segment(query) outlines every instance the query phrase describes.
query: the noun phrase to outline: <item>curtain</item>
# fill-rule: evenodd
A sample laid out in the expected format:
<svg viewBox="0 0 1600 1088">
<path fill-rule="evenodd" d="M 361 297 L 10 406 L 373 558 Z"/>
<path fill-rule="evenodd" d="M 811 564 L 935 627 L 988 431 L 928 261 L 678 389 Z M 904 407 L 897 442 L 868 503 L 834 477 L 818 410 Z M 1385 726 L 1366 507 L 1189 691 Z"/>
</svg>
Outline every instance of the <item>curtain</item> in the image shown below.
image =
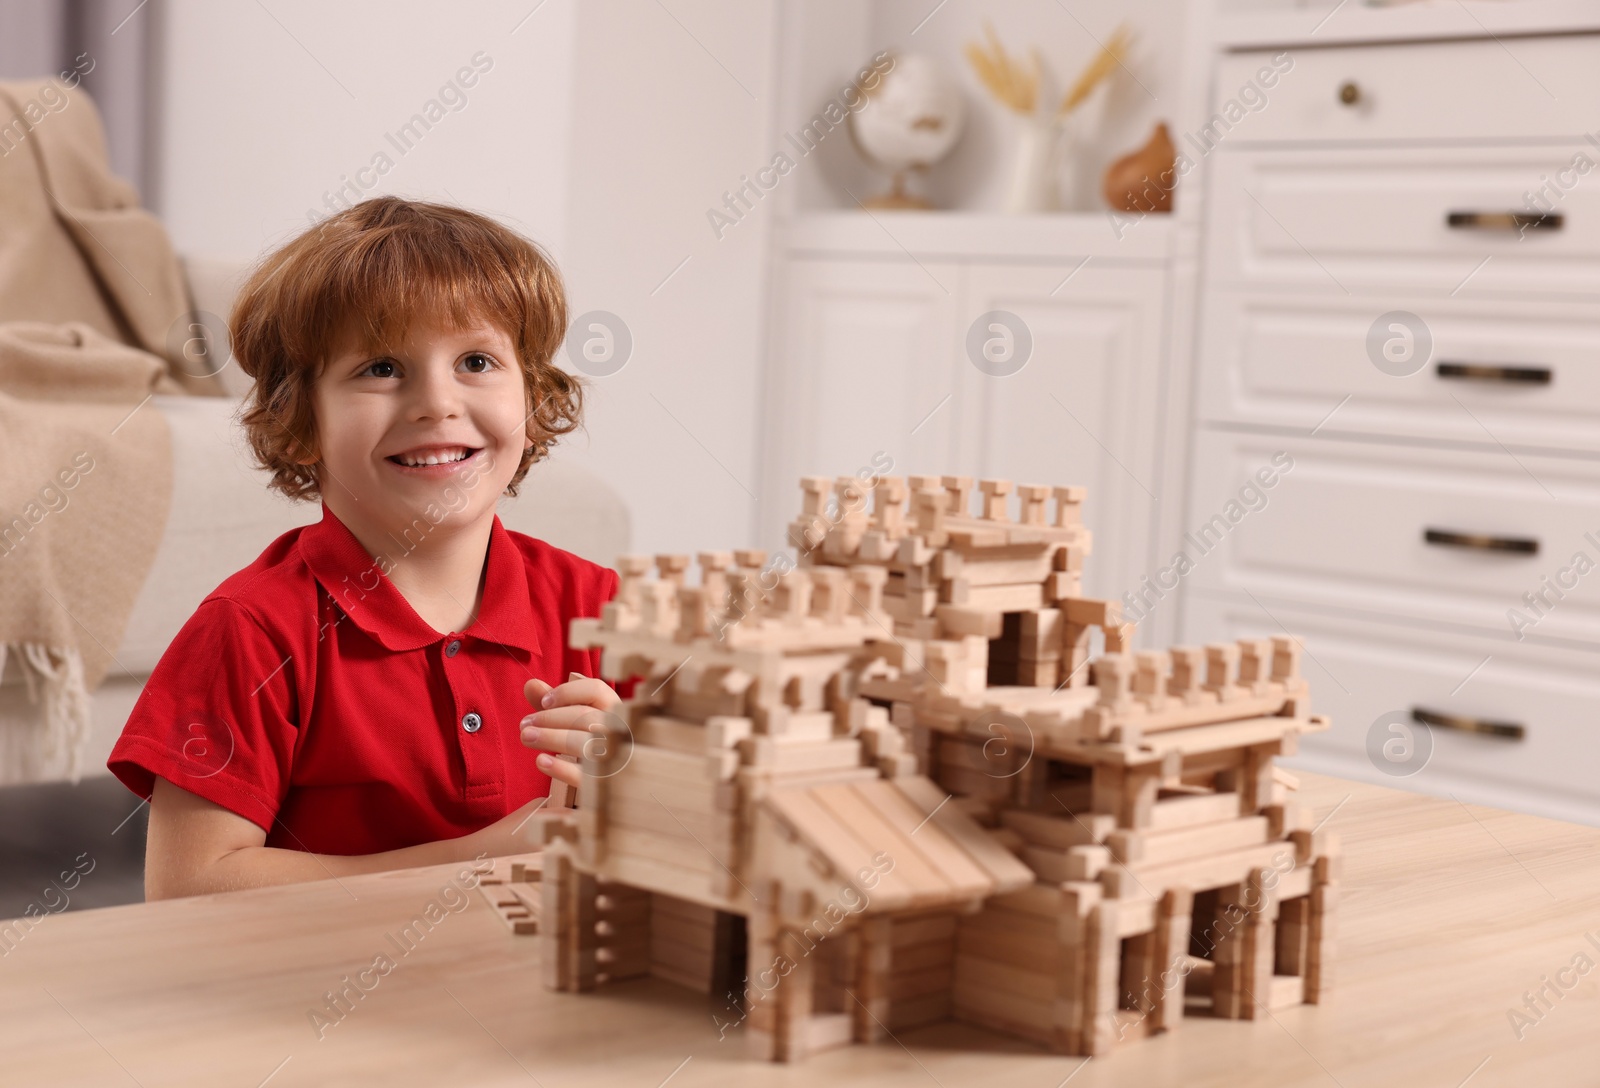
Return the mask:
<svg viewBox="0 0 1600 1088">
<path fill-rule="evenodd" d="M 157 19 L 162 15 L 163 0 L 3 0 L 0 4 L 0 80 L 55 77 L 70 82 L 78 79 L 93 99 L 103 118 L 112 170 L 135 186 L 146 208 L 155 186 L 154 123 L 151 80 L 154 69 L 151 52 L 159 40 Z"/>
</svg>

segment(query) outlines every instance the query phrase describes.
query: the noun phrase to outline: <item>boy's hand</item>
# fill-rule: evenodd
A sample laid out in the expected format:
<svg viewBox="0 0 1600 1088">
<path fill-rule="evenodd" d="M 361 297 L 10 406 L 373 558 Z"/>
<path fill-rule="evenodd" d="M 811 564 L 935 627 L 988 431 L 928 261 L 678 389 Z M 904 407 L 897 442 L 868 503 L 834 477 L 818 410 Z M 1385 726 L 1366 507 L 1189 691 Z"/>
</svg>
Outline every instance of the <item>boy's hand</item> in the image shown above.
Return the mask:
<svg viewBox="0 0 1600 1088">
<path fill-rule="evenodd" d="M 596 735 L 594 728 L 622 702 L 615 691 L 603 680 L 578 676 L 554 688 L 538 678 L 528 680 L 523 693 L 536 711 L 522 720 L 521 740 L 525 746 L 576 758 L 582 755 L 584 746 Z M 581 769 L 577 763 L 558 759 L 553 755 L 541 754 L 538 759 L 538 768 L 553 778 L 575 787 L 581 784 Z"/>
</svg>

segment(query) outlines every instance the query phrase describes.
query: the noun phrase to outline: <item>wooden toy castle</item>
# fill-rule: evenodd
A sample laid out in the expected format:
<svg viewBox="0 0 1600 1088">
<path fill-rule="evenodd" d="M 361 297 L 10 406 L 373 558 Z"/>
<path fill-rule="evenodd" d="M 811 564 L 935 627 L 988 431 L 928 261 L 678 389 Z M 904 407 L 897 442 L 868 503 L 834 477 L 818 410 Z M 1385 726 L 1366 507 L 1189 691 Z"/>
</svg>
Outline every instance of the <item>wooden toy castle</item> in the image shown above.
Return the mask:
<svg viewBox="0 0 1600 1088">
<path fill-rule="evenodd" d="M 781 1061 L 955 1016 L 1071 1054 L 1102 1055 L 1118 1042 L 1173 1028 L 1188 1014 L 1253 1019 L 1268 1009 L 1318 1000 L 1329 987 L 1338 876 L 1337 843 L 1288 798 L 1296 783 L 1272 761 L 1327 721 L 1311 715 L 1292 637 L 1133 654 L 1116 604 L 1079 595 L 1091 537 L 1080 518 L 1084 489 L 981 482 L 958 476 L 902 479 L 803 479 L 804 510 L 790 528 L 799 563 L 768 565 L 762 551 L 700 554 L 699 584 L 687 584 L 688 557 L 672 556 L 620 560 L 621 588 L 600 619 L 573 621 L 572 644 L 602 648 L 606 679 L 637 677 L 636 696 L 596 728 L 576 806 L 545 820 L 543 859 L 521 870 L 539 889 L 505 901 L 538 932 L 547 987 L 582 992 L 610 980 L 654 974 L 711 995 L 722 1031 L 745 1033 L 760 1054 Z"/>
</svg>

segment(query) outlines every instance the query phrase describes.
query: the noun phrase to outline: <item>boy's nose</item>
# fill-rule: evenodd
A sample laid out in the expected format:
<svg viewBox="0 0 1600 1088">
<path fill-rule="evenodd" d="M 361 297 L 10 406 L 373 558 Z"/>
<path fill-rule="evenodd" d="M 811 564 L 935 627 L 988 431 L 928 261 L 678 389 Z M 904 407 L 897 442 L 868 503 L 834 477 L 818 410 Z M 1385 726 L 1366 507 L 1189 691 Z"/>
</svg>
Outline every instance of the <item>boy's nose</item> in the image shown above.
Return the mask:
<svg viewBox="0 0 1600 1088">
<path fill-rule="evenodd" d="M 439 418 L 459 414 L 462 406 L 460 394 L 451 375 L 427 371 L 418 378 L 409 408 L 412 419 Z"/>
</svg>

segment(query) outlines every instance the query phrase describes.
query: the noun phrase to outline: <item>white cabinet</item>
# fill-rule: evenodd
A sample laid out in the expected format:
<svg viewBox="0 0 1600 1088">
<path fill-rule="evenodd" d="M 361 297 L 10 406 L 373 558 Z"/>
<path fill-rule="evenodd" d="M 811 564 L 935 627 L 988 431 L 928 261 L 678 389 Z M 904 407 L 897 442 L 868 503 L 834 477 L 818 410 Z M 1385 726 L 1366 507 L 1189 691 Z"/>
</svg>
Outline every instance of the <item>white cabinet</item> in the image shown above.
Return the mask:
<svg viewBox="0 0 1600 1088">
<path fill-rule="evenodd" d="M 1378 290 L 1403 290 L 1449 298 L 1505 292 L 1541 298 L 1592 299 L 1600 284 L 1600 147 L 1575 138 L 1548 146 L 1322 148 L 1218 149 L 1212 182 L 1216 196 L 1207 224 L 1208 274 L 1216 285 L 1353 295 Z M 1589 45 L 1600 67 L 1600 37 Z"/>
<path fill-rule="evenodd" d="M 955 264 L 801 258 L 787 262 L 779 276 L 782 332 L 774 340 L 769 392 L 778 410 L 767 415 L 778 424 L 766 438 L 773 494 L 762 500 L 768 515 L 764 539 L 773 540 L 772 523 L 785 524 L 799 508 L 798 478 L 804 475 L 849 476 L 885 455 L 894 463 L 893 474 L 938 470 L 953 459 L 954 415 L 947 402 L 957 380 L 957 355 L 949 349 L 956 336 L 961 269 Z"/>
<path fill-rule="evenodd" d="M 1298 50 L 1269 107 L 1214 147 L 1207 161 L 1196 340 L 1195 429 L 1189 475 L 1182 637 L 1195 642 L 1290 632 L 1303 638 L 1316 711 L 1332 714 L 1333 729 L 1303 745 L 1303 765 L 1474 801 L 1600 824 L 1600 734 L 1600 371 L 1600 169 L 1562 174 L 1577 154 L 1600 162 L 1576 103 L 1592 100 L 1600 67 L 1600 35 L 1578 34 L 1519 39 L 1519 55 L 1539 58 L 1550 89 L 1499 70 L 1507 55 L 1497 40 L 1360 44 Z M 1229 88 L 1281 50 L 1225 52 L 1216 62 L 1216 87 Z M 1293 462 L 1270 489 L 1243 493 L 1256 471 L 1282 454 Z M 1402 776 L 1385 752 L 1432 748 L 1423 766 Z M 1528 194 L 1558 176 L 1567 180 L 1536 203 Z"/>
<path fill-rule="evenodd" d="M 1300 45 L 1262 50 L 1245 50 L 1221 56 L 1217 66 L 1217 86 L 1230 90 L 1246 84 L 1277 57 L 1279 73 L 1248 129 L 1251 140 L 1345 142 L 1386 140 L 1410 142 L 1569 139 L 1596 127 L 1591 105 L 1600 94 L 1600 67 L 1594 62 L 1600 38 L 1592 33 L 1518 37 L 1513 47 L 1454 5 L 1432 5 L 1434 11 L 1418 11 L 1419 17 L 1435 16 L 1456 26 L 1435 30 L 1433 37 L 1471 37 L 1475 40 L 1410 43 L 1380 42 L 1323 49 L 1332 35 L 1317 34 Z M 1369 13 L 1372 20 L 1402 21 L 1407 13 Z M 1300 31 L 1301 35 L 1318 23 L 1315 15 Z M 1587 5 L 1586 22 L 1595 23 L 1592 5 Z M 1527 9 L 1527 0 L 1512 7 Z"/>
<path fill-rule="evenodd" d="M 1193 587 L 1218 596 L 1293 601 L 1351 615 L 1436 624 L 1534 644 L 1579 645 L 1600 652 L 1600 461 L 1333 440 L 1302 435 L 1242 433 L 1218 429 L 1199 435 L 1196 462 L 1206 468 L 1195 481 L 1191 537 L 1208 549 L 1189 577 Z M 1234 522 L 1220 514 L 1255 470 L 1280 458 L 1278 482 Z"/>
<path fill-rule="evenodd" d="M 1595 761 L 1574 755 L 1592 750 L 1600 684 L 1592 651 L 1488 639 L 1435 627 L 1366 623 L 1318 609 L 1301 609 L 1273 597 L 1257 602 L 1202 595 L 1190 602 L 1191 620 L 1218 638 L 1261 638 L 1283 633 L 1280 622 L 1305 642 L 1304 670 L 1311 683 L 1316 711 L 1332 717 L 1330 730 L 1302 738 L 1297 757 L 1284 763 L 1391 786 L 1580 822 L 1594 822 Z M 1424 730 L 1414 716 L 1419 713 L 1436 723 Z M 1495 732 L 1467 731 L 1488 726 Z"/>
<path fill-rule="evenodd" d="M 991 310 L 1017 313 L 1032 334 L 1032 358 L 1021 371 L 1006 377 L 990 377 L 971 365 L 963 369 L 963 403 L 958 406 L 957 458 L 977 474 L 1025 482 L 1083 484 L 1089 489 L 1083 515 L 1094 536 L 1094 552 L 1087 566 L 1086 593 L 1120 599 L 1148 569 L 1156 500 L 1157 414 L 1150 406 L 1160 397 L 1158 365 L 1163 339 L 1163 275 L 1146 269 L 1096 268 L 1092 262 L 1075 271 L 1072 265 L 978 265 L 969 269 L 962 314 L 966 324 Z"/>
<path fill-rule="evenodd" d="M 1385 292 L 1379 303 L 1371 295 L 1305 294 L 1287 298 L 1275 293 L 1215 289 L 1209 292 L 1202 347 L 1207 371 L 1198 391 L 1201 419 L 1257 426 L 1290 426 L 1307 434 L 1393 436 L 1480 444 L 1493 439 L 1515 448 L 1600 452 L 1600 305 L 1486 297 L 1467 292 L 1443 298 L 1412 291 Z M 1413 374 L 1401 377 L 1377 369 L 1368 352 L 1367 339 L 1381 308 L 1424 315 L 1432 343 L 1431 359 Z"/>
<path fill-rule="evenodd" d="M 777 273 L 768 391 L 770 415 L 780 429 L 766 436 L 762 540 L 776 542 L 797 508 L 801 475 L 848 475 L 892 460 L 891 476 L 925 473 L 1009 478 L 1019 483 L 1081 484 L 1090 489 L 1084 516 L 1095 537 L 1085 588 L 1093 596 L 1120 597 L 1149 566 L 1161 426 L 1151 405 L 1162 397 L 1166 264 L 1147 255 L 1129 259 L 1100 217 L 1046 216 L 1008 219 L 948 213 L 930 216 L 861 215 L 853 237 L 830 215 L 820 231 L 793 233 Z M 986 339 L 1004 347 L 1015 334 L 984 317 L 996 311 L 1016 317 L 1028 354 L 1019 370 L 1003 361 L 980 366 Z M 1145 255 L 1160 240 L 1164 224 L 1143 224 Z M 885 246 L 883 231 L 902 227 L 908 248 Z M 1043 258 L 1054 230 L 1061 259 Z"/>
</svg>

